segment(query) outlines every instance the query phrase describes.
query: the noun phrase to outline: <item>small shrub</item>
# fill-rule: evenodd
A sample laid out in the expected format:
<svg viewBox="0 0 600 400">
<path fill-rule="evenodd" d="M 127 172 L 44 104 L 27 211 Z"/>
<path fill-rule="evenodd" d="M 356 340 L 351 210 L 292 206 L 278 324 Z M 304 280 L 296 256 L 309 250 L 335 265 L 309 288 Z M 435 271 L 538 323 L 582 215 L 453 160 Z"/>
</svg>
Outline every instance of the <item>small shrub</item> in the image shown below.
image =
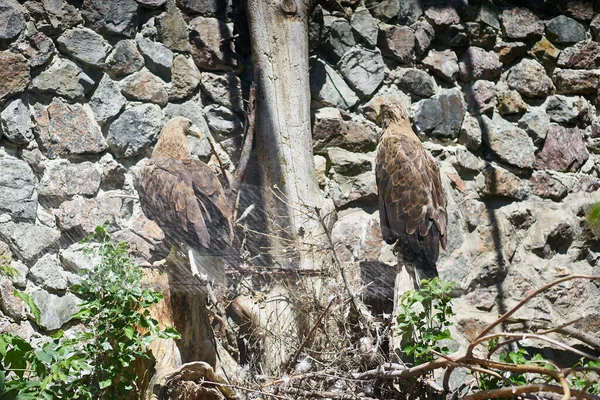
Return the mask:
<svg viewBox="0 0 600 400">
<path fill-rule="evenodd" d="M 405 292 L 400 299 L 397 318 L 397 331 L 403 338 L 402 352 L 413 359 L 415 364 L 421 364 L 432 360 L 437 357 L 434 352 L 448 355 L 449 349 L 439 343 L 446 339 L 452 339 L 448 328 L 452 325 L 450 318 L 454 315 L 449 295 L 454 283 L 441 280 L 437 277 L 429 280 L 422 280 L 420 290 Z"/>
<path fill-rule="evenodd" d="M 135 385 L 138 377 L 133 367 L 133 361 L 148 358 L 148 346 L 154 339 L 179 337 L 173 328 L 160 330 L 155 319 L 151 318 L 148 308 L 162 300 L 162 295 L 157 291 L 141 288 L 142 271 L 129 258 L 125 243 L 113 244 L 106 230 L 106 225 L 97 228 L 84 242 L 88 243 L 95 242 L 99 244 L 97 251 L 101 257 L 101 263 L 93 271 L 85 273 L 81 283 L 71 287 L 71 291 L 83 299 L 78 311 L 73 316 L 84 328 L 69 339 L 61 330 L 50 339 L 33 346 L 20 337 L 9 334 L 0 334 L 0 400 L 55 399 L 59 398 L 80 399 L 121 399 L 130 397 L 138 391 Z M 26 302 L 37 320 L 40 312 L 33 302 Z M 94 252 L 89 246 L 86 251 Z M 22 293 L 21 299 L 28 300 Z"/>
</svg>

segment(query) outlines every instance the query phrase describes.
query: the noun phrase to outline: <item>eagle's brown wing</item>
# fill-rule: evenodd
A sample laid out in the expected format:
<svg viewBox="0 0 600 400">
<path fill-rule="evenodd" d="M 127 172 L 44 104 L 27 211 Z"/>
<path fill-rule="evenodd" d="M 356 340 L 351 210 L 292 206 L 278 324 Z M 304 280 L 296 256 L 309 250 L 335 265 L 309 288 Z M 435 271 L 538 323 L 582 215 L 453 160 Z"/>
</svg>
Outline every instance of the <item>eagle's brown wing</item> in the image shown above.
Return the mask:
<svg viewBox="0 0 600 400">
<path fill-rule="evenodd" d="M 439 245 L 446 246 L 446 219 L 445 202 L 438 169 L 431 157 L 427 155 L 417 137 L 412 133 L 404 135 L 387 134 L 383 133 L 378 150 L 376 164 L 376 176 L 378 189 L 380 220 L 383 238 L 387 243 L 392 244 L 399 240 L 409 244 L 412 250 L 425 258 L 429 267 L 434 267 L 439 255 Z M 386 129 L 395 129 L 393 125 Z"/>
<path fill-rule="evenodd" d="M 166 157 L 151 159 L 148 164 L 138 171 L 136 183 L 136 188 L 140 197 L 140 203 L 146 216 L 156 222 L 163 230 L 170 241 L 185 243 L 198 250 L 201 246 L 208 250 L 216 250 L 219 246 L 214 245 L 216 241 L 224 241 L 230 244 L 232 239 L 231 214 L 223 189 L 215 175 L 204 163 L 194 160 L 180 160 Z"/>
</svg>

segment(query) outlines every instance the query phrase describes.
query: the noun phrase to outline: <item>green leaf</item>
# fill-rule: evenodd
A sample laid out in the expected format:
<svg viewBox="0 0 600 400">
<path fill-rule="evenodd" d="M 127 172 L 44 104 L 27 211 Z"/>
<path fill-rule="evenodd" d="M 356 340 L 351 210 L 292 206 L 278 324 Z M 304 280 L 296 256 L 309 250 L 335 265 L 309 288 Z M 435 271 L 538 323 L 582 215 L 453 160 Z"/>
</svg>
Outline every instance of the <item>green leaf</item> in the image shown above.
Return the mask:
<svg viewBox="0 0 600 400">
<path fill-rule="evenodd" d="M 14 292 L 14 296 L 22 300 L 29 308 L 34 317 L 36 324 L 40 325 L 41 317 L 41 313 L 39 309 L 35 303 L 32 297 L 28 294 L 27 293 L 16 290 Z"/>
<path fill-rule="evenodd" d="M 135 332 L 135 328 L 131 326 L 127 326 L 126 328 L 125 326 L 124 332 L 126 337 L 131 340 L 133 337 Z"/>
<path fill-rule="evenodd" d="M 106 388 L 110 386 L 112 384 L 112 380 L 111 379 L 107 379 L 99 382 L 99 386 L 101 390 Z"/>
</svg>

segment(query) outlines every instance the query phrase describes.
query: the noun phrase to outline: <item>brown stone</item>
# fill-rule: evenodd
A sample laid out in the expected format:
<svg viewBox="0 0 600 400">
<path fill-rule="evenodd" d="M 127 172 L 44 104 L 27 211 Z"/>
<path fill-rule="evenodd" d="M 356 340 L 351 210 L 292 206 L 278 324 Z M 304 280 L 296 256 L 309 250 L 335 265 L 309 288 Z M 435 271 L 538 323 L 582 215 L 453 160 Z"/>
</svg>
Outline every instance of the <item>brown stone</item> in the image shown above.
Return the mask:
<svg viewBox="0 0 600 400">
<path fill-rule="evenodd" d="M 502 115 L 506 115 L 519 114 L 523 113 L 527 111 L 528 107 L 527 103 L 525 103 L 519 93 L 515 90 L 511 90 L 498 95 L 497 103 L 498 101 L 498 112 Z"/>
<path fill-rule="evenodd" d="M 466 318 L 460 319 L 457 323 L 457 329 L 466 339 L 470 341 L 474 341 L 478 337 L 479 333 L 483 331 L 488 324 L 488 323 L 478 319 L 472 318 Z"/>
<path fill-rule="evenodd" d="M 233 41 L 227 39 L 232 39 L 233 33 L 229 25 L 215 18 L 196 17 L 189 23 L 191 50 L 192 56 L 197 66 L 201 69 L 212 71 L 227 71 L 238 67 L 237 57 L 233 49 Z"/>
<path fill-rule="evenodd" d="M 169 100 L 182 100 L 192 95 L 200 83 L 201 75 L 198 69 L 192 59 L 181 54 L 178 55 L 173 58 L 172 79 L 172 84 L 169 93 Z"/>
<path fill-rule="evenodd" d="M 497 54 L 491 51 L 487 52 L 483 49 L 473 46 L 468 48 L 462 56 L 459 65 L 459 73 L 461 80 L 466 81 L 483 79 L 488 80 L 494 79 L 500 75 L 502 64 L 501 64 Z"/>
<path fill-rule="evenodd" d="M 387 25 L 382 29 L 380 30 L 379 39 L 379 44 L 384 54 L 397 60 L 402 63 L 409 63 L 414 52 L 415 44 L 415 36 L 413 31 L 409 28 L 405 26 Z"/>
<path fill-rule="evenodd" d="M 168 101 L 168 93 L 164 82 L 158 77 L 147 70 L 144 69 L 125 78 L 120 82 L 122 93 L 127 99 L 154 103 L 164 106 Z"/>
<path fill-rule="evenodd" d="M 566 186 L 546 172 L 540 171 L 535 171 L 530 180 L 532 193 L 542 198 L 546 198 L 559 201 L 567 195 L 568 191 Z"/>
<path fill-rule="evenodd" d="M 554 46 L 551 42 L 544 37 L 542 37 L 539 41 L 538 40 L 530 50 L 529 54 L 536 58 L 543 66 L 549 67 L 553 65 L 560 54 L 560 50 Z"/>
<path fill-rule="evenodd" d="M 548 131 L 544 146 L 537 155 L 534 167 L 537 169 L 549 169 L 568 172 L 575 172 L 587 161 L 589 154 L 584 141 L 580 129 L 575 127 L 569 128 L 557 125 L 551 125 Z"/>
<path fill-rule="evenodd" d="M 557 93 L 562 94 L 575 94 L 588 95 L 596 93 L 600 78 L 600 74 L 595 70 L 578 70 L 556 69 L 552 77 Z"/>
<path fill-rule="evenodd" d="M 80 104 L 68 104 L 60 98 L 54 98 L 48 107 L 37 103 L 34 108 L 35 130 L 39 138 L 41 148 L 49 159 L 63 156 L 77 154 L 99 153 L 107 149 L 107 145 L 98 125 L 90 116 Z"/>
<path fill-rule="evenodd" d="M 585 21 L 591 20 L 594 16 L 594 2 L 587 0 L 568 0 L 561 7 L 563 12 L 569 16 L 578 20 Z"/>
<path fill-rule="evenodd" d="M 495 107 L 496 103 L 496 94 L 494 82 L 483 80 L 477 80 L 467 91 L 467 97 L 470 111 L 477 115 L 485 113 Z"/>
<path fill-rule="evenodd" d="M 460 23 L 460 17 L 457 11 L 453 6 L 449 5 L 441 5 L 439 6 L 432 6 L 425 10 L 425 15 L 428 21 L 432 26 L 437 27 L 446 26 Z"/>
<path fill-rule="evenodd" d="M 26 59 L 22 55 L 12 53 L 8 51 L 2 51 L 0 54 L 0 64 L 3 68 L 0 68 L 0 104 L 13 95 L 23 92 L 27 87 L 30 81 L 30 76 L 29 67 Z"/>
<path fill-rule="evenodd" d="M 490 166 L 484 170 L 485 185 L 483 191 L 483 195 L 488 196 L 497 196 L 517 199 L 522 200 L 528 197 L 529 189 L 527 182 L 522 180 L 514 174 L 507 170 L 496 166 Z"/>
<path fill-rule="evenodd" d="M 551 80 L 546 74 L 546 72 L 542 65 L 534 60 L 524 59 L 509 70 L 507 81 L 509 87 L 516 90 L 522 95 L 528 97 L 544 97 L 549 95 L 554 91 L 554 86 Z"/>
<path fill-rule="evenodd" d="M 586 69 L 591 69 L 600 68 L 600 43 L 596 42 L 583 42 L 567 48 L 563 50 L 558 58 L 557 65 L 563 68 Z"/>
<path fill-rule="evenodd" d="M 365 122 L 351 121 L 347 121 L 341 118 L 327 116 L 323 117 L 316 116 L 313 128 L 313 137 L 315 152 L 320 153 L 324 153 L 328 147 L 338 147 L 352 151 L 369 151 L 374 150 L 377 144 L 377 133 L 373 124 Z"/>
<path fill-rule="evenodd" d="M 494 49 L 498 54 L 499 58 L 501 62 L 506 64 L 511 62 L 517 58 L 524 54 L 527 48 L 526 44 L 522 42 L 500 42 L 495 45 Z"/>
<path fill-rule="evenodd" d="M 533 12 L 528 9 L 519 7 L 504 10 L 501 15 L 502 26 L 505 36 L 510 39 L 525 39 L 530 37 L 541 36 L 544 31 L 544 26 L 542 22 Z"/>
</svg>

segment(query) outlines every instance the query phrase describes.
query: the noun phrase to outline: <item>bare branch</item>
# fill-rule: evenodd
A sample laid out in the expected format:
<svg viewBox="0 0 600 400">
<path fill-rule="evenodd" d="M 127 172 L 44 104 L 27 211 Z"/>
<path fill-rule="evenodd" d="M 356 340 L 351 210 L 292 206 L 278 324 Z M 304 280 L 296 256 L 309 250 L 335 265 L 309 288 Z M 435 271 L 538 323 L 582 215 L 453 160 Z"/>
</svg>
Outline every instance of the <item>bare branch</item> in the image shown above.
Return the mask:
<svg viewBox="0 0 600 400">
<path fill-rule="evenodd" d="M 544 384 L 533 384 L 531 385 L 527 385 L 503 388 L 484 391 L 479 392 L 463 397 L 462 400 L 481 400 L 501 398 L 505 397 L 507 398 L 511 398 L 516 395 L 531 393 L 547 392 L 564 394 L 562 387 Z M 575 395 L 579 399 L 600 400 L 600 397 L 579 391 L 571 390 L 571 394 Z"/>
<path fill-rule="evenodd" d="M 481 332 L 475 340 L 476 343 L 478 339 L 484 336 L 494 328 L 503 322 L 534 297 L 550 288 L 559 284 L 566 281 L 577 279 L 600 280 L 600 276 L 586 275 L 573 275 L 564 277 L 548 284 L 536 290 L 530 294 L 522 300 L 515 306 L 500 317 L 490 324 Z M 467 354 L 469 357 L 472 353 L 474 346 L 472 343 L 467 350 Z"/>
</svg>

